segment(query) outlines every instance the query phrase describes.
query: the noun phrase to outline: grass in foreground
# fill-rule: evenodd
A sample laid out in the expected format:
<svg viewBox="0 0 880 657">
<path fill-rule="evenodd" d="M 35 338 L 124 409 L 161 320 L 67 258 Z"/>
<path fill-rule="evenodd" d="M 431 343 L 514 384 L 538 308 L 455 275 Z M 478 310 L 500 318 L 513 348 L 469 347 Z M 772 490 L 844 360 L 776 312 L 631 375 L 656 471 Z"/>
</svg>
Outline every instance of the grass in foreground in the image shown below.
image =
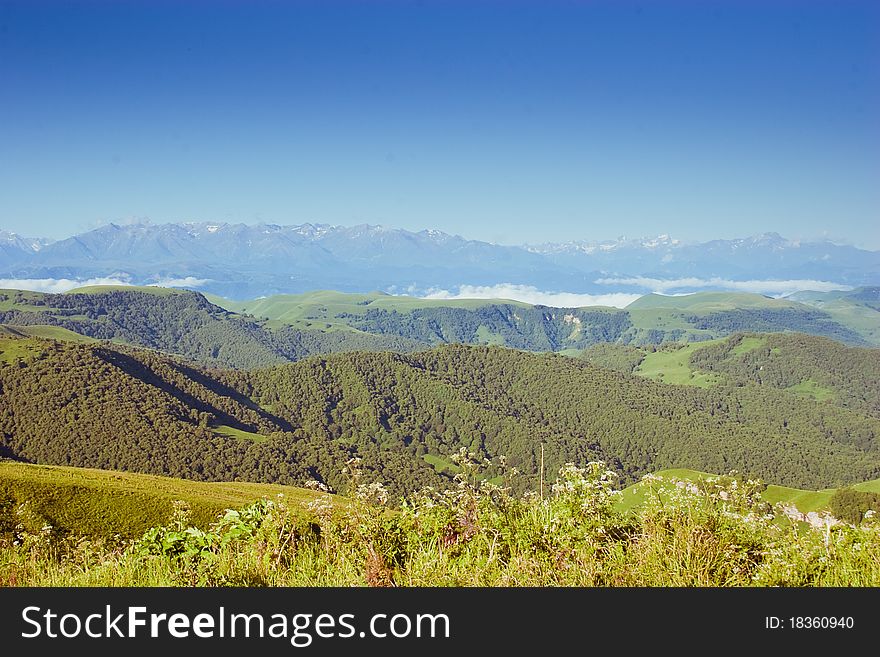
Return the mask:
<svg viewBox="0 0 880 657">
<path fill-rule="evenodd" d="M 51 526 L 59 533 L 96 538 L 109 538 L 116 535 L 126 538 L 139 536 L 150 527 L 166 523 L 171 518 L 174 501 L 182 501 L 190 507 L 192 522 L 205 528 L 224 509 L 248 504 L 265 497 L 274 497 L 280 493 L 294 505 L 315 500 L 316 492 L 290 486 L 234 482 L 199 482 L 160 476 L 83 468 L 27 464 L 13 461 L 0 461 L 0 533 L 13 530 L 14 509 L 25 504 L 33 522 Z"/>
<path fill-rule="evenodd" d="M 831 499 L 842 489 L 832 488 L 814 491 L 770 484 L 761 493 L 762 500 L 770 504 L 792 505 L 802 513 L 829 511 L 831 507 Z M 615 504 L 615 508 L 621 512 L 633 511 L 644 504 L 653 487 L 643 481 L 634 484 L 622 490 Z M 684 468 L 658 471 L 653 477 L 670 482 L 683 481 L 696 483 L 702 481 L 718 478 L 719 475 Z M 857 491 L 880 493 L 880 479 L 855 484 L 849 488 Z"/>
<path fill-rule="evenodd" d="M 647 476 L 645 503 L 629 513 L 616 510 L 615 474 L 598 462 L 581 469 L 567 464 L 545 500 L 534 494 L 515 498 L 506 490 L 481 479 L 478 465 L 463 456 L 454 488 L 445 491 L 425 490 L 407 500 L 400 508 L 390 512 L 386 492 L 380 484 L 359 485 L 355 470 L 353 485 L 357 498 L 343 507 L 322 496 L 305 504 L 269 498 L 221 515 L 206 530 L 193 526 L 186 505 L 177 504 L 171 522 L 149 529 L 137 540 L 117 543 L 58 536 L 53 528 L 34 523 L 26 507 L 16 509 L 16 528 L 0 546 L 0 583 L 7 585 L 66 586 L 272 586 L 277 585 L 348 586 L 880 586 L 880 522 L 869 516 L 857 525 L 827 523 L 820 531 L 796 522 L 779 522 L 772 506 L 761 497 L 762 483 L 727 477 L 668 483 Z"/>
</svg>

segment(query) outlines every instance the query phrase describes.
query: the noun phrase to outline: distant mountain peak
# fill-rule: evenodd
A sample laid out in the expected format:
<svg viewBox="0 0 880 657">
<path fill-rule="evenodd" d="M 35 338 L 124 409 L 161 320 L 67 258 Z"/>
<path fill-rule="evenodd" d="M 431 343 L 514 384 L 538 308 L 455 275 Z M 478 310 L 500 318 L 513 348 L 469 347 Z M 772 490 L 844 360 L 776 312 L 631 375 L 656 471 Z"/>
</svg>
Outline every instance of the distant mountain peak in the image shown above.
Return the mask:
<svg viewBox="0 0 880 657">
<path fill-rule="evenodd" d="M 45 238 L 36 238 L 21 236 L 14 232 L 0 229 L 0 244 L 9 248 L 18 249 L 27 252 L 38 252 L 45 246 L 52 243 L 52 240 Z"/>
<path fill-rule="evenodd" d="M 450 234 L 433 227 L 415 231 L 368 223 L 346 226 L 312 222 L 290 225 L 275 223 L 231 223 L 217 220 L 156 224 L 149 222 L 116 222 L 58 241 L 27 238 L 0 230 L 0 278 L 90 280 L 121 272 L 140 285 L 157 280 L 204 280 L 200 289 L 224 296 L 241 298 L 324 289 L 357 292 L 373 289 L 441 290 L 454 295 L 456 290 L 523 289 L 579 294 L 638 293 L 654 290 L 769 290 L 828 289 L 880 284 L 880 253 L 825 241 L 790 240 L 773 231 L 748 237 L 697 242 L 684 241 L 665 233 L 647 237 L 557 242 L 518 246 L 494 244 Z"/>
</svg>

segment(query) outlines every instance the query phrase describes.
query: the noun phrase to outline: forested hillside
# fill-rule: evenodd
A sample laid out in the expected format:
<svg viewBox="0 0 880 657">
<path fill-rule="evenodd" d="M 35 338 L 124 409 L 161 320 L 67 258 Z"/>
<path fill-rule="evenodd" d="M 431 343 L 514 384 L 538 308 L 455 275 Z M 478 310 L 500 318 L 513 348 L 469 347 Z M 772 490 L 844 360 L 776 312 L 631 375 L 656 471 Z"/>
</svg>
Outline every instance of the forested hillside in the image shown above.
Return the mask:
<svg viewBox="0 0 880 657">
<path fill-rule="evenodd" d="M 61 295 L 9 290 L 0 290 L 0 323 L 33 335 L 61 338 L 88 338 L 138 346 L 180 356 L 207 367 L 248 369 L 297 361 L 310 356 L 356 351 L 409 353 L 442 344 L 477 344 L 505 346 L 528 351 L 576 353 L 597 344 L 651 345 L 667 341 L 687 342 L 706 341 L 742 330 L 785 331 L 802 330 L 852 344 L 866 344 L 862 337 L 818 309 L 788 301 L 778 301 L 755 295 L 698 294 L 672 300 L 654 295 L 645 297 L 626 310 L 610 308 L 555 308 L 510 302 L 471 300 L 436 301 L 378 294 L 354 295 L 326 292 L 233 303 L 214 298 L 215 304 L 197 292 L 158 288 L 95 287 Z M 673 309 L 656 305 L 672 303 Z"/>
<path fill-rule="evenodd" d="M 721 374 L 733 385 L 740 386 L 753 383 L 791 391 L 820 399 L 826 399 L 842 407 L 851 408 L 880 418 L 880 350 L 847 347 L 829 339 L 801 334 L 738 334 L 720 342 L 700 348 L 691 355 L 690 364 L 694 369 Z"/>
<path fill-rule="evenodd" d="M 205 365 L 223 367 L 258 367 L 296 360 L 310 355 L 356 350 L 391 350 L 406 352 L 423 346 L 405 338 L 369 335 L 361 332 L 331 333 L 299 330 L 286 326 L 271 330 L 255 319 L 229 312 L 209 302 L 199 293 L 159 288 L 127 289 L 99 289 L 86 293 L 49 294 L 15 291 L 0 291 L 0 324 L 23 326 L 42 325 L 60 327 L 91 338 L 111 340 L 176 354 Z"/>
<path fill-rule="evenodd" d="M 554 354 L 537 355 L 504 348 L 449 346 L 412 354 L 376 353 L 340 354 L 254 371 L 205 371 L 152 352 L 120 347 L 8 337 L 2 346 L 0 428 L 3 455 L 43 463 L 120 469 L 206 480 L 240 480 L 302 484 L 314 478 L 344 491 L 344 463 L 353 456 L 361 457 L 367 479 L 387 481 L 397 493 L 442 481 L 457 469 L 452 457 L 463 447 L 493 461 L 502 456 L 524 474 L 515 485 L 520 489 L 536 485 L 541 443 L 545 445 L 546 469 L 556 471 L 564 462 L 608 461 L 628 482 L 661 468 L 684 467 L 713 472 L 742 471 L 774 483 L 807 488 L 836 486 L 880 477 L 880 420 L 857 406 L 845 408 L 786 390 L 756 385 L 727 385 L 705 388 L 665 385 Z M 864 358 L 877 358 L 874 351 L 864 350 Z"/>
<path fill-rule="evenodd" d="M 585 348 L 597 343 L 614 342 L 639 346 L 667 341 L 704 341 L 744 330 L 774 332 L 795 331 L 825 336 L 854 345 L 876 344 L 880 329 L 880 313 L 857 317 L 843 313 L 830 314 L 824 310 L 793 301 L 743 293 L 701 293 L 679 296 L 646 295 L 623 309 L 602 307 L 558 308 L 502 300 L 480 299 L 441 300 L 389 295 L 380 293 L 348 294 L 330 291 L 322 291 L 299 295 L 283 295 L 245 301 L 233 301 L 213 297 L 215 303 L 230 310 L 249 313 L 298 328 L 357 329 L 375 334 L 403 336 L 429 344 L 449 343 L 494 344 L 532 351 L 560 351 Z"/>
<path fill-rule="evenodd" d="M 626 312 L 612 309 L 559 309 L 540 306 L 520 307 L 504 304 L 489 304 L 475 309 L 453 308 L 419 308 L 406 312 L 370 309 L 364 315 L 342 314 L 336 316 L 349 322 L 352 327 L 369 333 L 397 335 L 428 343 L 496 344 L 531 351 L 557 351 L 568 348 L 580 348 L 602 342 L 616 342 L 623 339 L 631 325 Z"/>
</svg>

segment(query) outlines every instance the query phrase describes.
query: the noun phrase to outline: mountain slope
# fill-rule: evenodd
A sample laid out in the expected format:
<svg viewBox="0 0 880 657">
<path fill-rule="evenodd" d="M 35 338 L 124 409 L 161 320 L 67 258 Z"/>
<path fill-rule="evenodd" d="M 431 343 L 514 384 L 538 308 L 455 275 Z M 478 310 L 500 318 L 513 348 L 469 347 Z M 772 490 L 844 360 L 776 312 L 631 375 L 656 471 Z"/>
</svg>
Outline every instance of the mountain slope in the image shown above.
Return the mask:
<svg viewBox="0 0 880 657">
<path fill-rule="evenodd" d="M 616 342 L 639 345 L 673 341 L 700 341 L 726 336 L 738 331 L 796 331 L 830 337 L 854 345 L 870 344 L 863 329 L 868 325 L 880 337 L 880 312 L 873 323 L 855 327 L 836 320 L 823 310 L 789 300 L 775 299 L 755 294 L 705 292 L 679 296 L 645 295 L 622 310 L 604 307 L 558 308 L 491 299 L 438 300 L 376 293 L 355 295 L 329 291 L 300 295 L 282 295 L 245 301 L 231 301 L 214 297 L 215 303 L 230 310 L 251 313 L 268 320 L 274 325 L 289 325 L 296 328 L 336 330 L 353 328 L 378 335 L 399 335 L 425 343 L 458 342 L 469 344 L 495 344 L 535 351 L 580 349 L 599 342 Z"/>
<path fill-rule="evenodd" d="M 825 293 L 815 292 L 802 292 L 790 295 L 786 299 L 814 307 L 826 313 L 837 322 L 851 328 L 862 336 L 868 342 L 872 344 L 880 344 L 880 287 L 876 286 L 858 288 L 854 290 L 829 292 Z"/>
<path fill-rule="evenodd" d="M 353 456 L 361 456 L 368 480 L 383 480 L 397 493 L 441 482 L 454 467 L 451 460 L 462 446 L 485 458 L 504 457 L 525 474 L 514 483 L 520 489 L 535 486 L 542 442 L 548 471 L 554 471 L 564 463 L 604 459 L 630 481 L 659 468 L 678 467 L 720 472 L 736 469 L 774 483 L 809 488 L 835 486 L 880 477 L 880 421 L 856 409 L 818 403 L 788 391 L 756 386 L 703 388 L 665 385 L 603 369 L 573 359 L 495 348 L 450 346 L 409 355 L 357 353 L 336 355 L 255 371 L 207 372 L 146 351 L 9 337 L 31 345 L 0 367 L 0 436 L 4 455 L 43 463 L 120 469 L 206 480 L 241 480 L 302 484 L 315 477 L 342 491 L 346 490 L 345 462 Z"/>
<path fill-rule="evenodd" d="M 649 296 L 625 310 L 609 308 L 553 308 L 499 300 L 429 300 L 378 293 L 354 295 L 328 291 L 236 302 L 212 297 L 213 303 L 200 293 L 157 287 L 95 286 L 57 295 L 0 289 L 0 322 L 19 332 L 63 339 L 110 340 L 178 355 L 205 366 L 244 368 L 270 366 L 315 355 L 361 350 L 406 353 L 444 343 L 501 345 L 529 351 L 557 351 L 572 354 L 599 342 L 642 345 L 673 341 L 705 341 L 741 331 L 801 331 L 831 337 L 850 344 L 865 344 L 861 337 L 820 309 L 798 303 L 754 295 L 705 293 L 680 297 Z"/>
<path fill-rule="evenodd" d="M 771 504 L 778 503 L 795 506 L 802 514 L 814 511 L 830 511 L 833 497 L 840 489 L 806 490 L 774 485 L 768 485 L 761 497 Z M 624 511 L 633 509 L 644 503 L 651 487 L 643 482 L 638 482 L 624 489 L 616 505 L 619 510 Z M 696 481 L 714 478 L 719 475 L 715 474 L 685 469 L 671 469 L 654 473 L 657 477 L 668 482 L 677 481 Z M 880 480 L 872 480 L 851 486 L 852 490 L 870 493 L 880 493 Z"/>
<path fill-rule="evenodd" d="M 738 333 L 727 338 L 692 344 L 668 344 L 640 348 L 629 345 L 606 344 L 596 345 L 582 352 L 580 357 L 599 366 L 672 384 L 706 387 L 738 388 L 756 386 L 773 388 L 825 403 L 856 410 L 867 415 L 880 417 L 880 349 L 853 348 L 826 338 L 796 333 L 774 333 L 770 334 Z"/>
<path fill-rule="evenodd" d="M 687 295 L 669 296 L 653 294 L 643 296 L 626 307 L 634 326 L 648 332 L 663 330 L 673 336 L 693 332 L 705 339 L 724 336 L 743 331 L 775 332 L 780 331 L 793 331 L 829 337 L 848 344 L 859 345 L 879 344 L 873 331 L 880 328 L 880 313 L 872 322 L 851 324 L 844 316 L 834 316 L 824 310 L 787 299 L 774 299 L 757 294 L 724 292 L 702 292 Z M 661 342 L 655 339 L 650 342 Z"/>
<path fill-rule="evenodd" d="M 827 400 L 844 408 L 850 408 L 880 418 L 880 349 L 862 349 L 848 347 L 824 338 L 799 334 L 774 334 L 762 335 L 741 334 L 696 350 L 690 355 L 689 364 L 693 369 L 723 376 L 729 385 L 740 386 L 752 383 L 795 392 L 821 400 Z"/>
</svg>

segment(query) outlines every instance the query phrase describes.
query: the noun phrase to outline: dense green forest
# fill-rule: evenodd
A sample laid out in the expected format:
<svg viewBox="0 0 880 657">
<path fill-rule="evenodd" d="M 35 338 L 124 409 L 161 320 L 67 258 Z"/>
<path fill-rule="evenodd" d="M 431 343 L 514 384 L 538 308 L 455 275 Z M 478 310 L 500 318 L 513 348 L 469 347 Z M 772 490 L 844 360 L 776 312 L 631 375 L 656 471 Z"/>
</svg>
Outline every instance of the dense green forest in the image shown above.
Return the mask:
<svg viewBox="0 0 880 657">
<path fill-rule="evenodd" d="M 445 343 L 479 344 L 488 342 L 531 351 L 556 351 L 568 348 L 582 348 L 596 343 L 620 341 L 631 326 L 627 312 L 614 310 L 561 309 L 538 306 L 524 307 L 501 304 L 489 304 L 475 309 L 455 308 L 419 308 L 406 312 L 372 309 L 361 315 L 341 313 L 337 317 L 348 321 L 351 326 L 368 333 L 397 335 L 432 344 Z"/>
<path fill-rule="evenodd" d="M 827 400 L 842 407 L 856 409 L 866 414 L 880 417 L 880 350 L 847 347 L 825 338 L 800 334 L 737 334 L 721 342 L 700 348 L 691 355 L 689 364 L 696 369 L 721 374 L 731 385 L 744 386 L 753 383 L 796 392 Z"/>
<path fill-rule="evenodd" d="M 705 315 L 685 315 L 684 319 L 697 329 L 712 330 L 725 334 L 743 331 L 773 332 L 778 331 L 798 331 L 831 338 L 850 344 L 866 344 L 857 332 L 839 323 L 823 311 L 797 308 L 762 309 L 740 308 L 739 309 L 718 311 Z"/>
<path fill-rule="evenodd" d="M 858 333 L 836 321 L 823 311 L 807 308 L 739 308 L 700 314 L 685 312 L 672 313 L 671 318 L 682 325 L 678 327 L 635 327 L 627 310 L 568 308 L 553 308 L 538 306 L 527 308 L 498 304 L 492 304 L 474 309 L 450 308 L 421 308 L 408 311 L 370 310 L 361 315 L 343 314 L 336 315 L 357 329 L 371 333 L 397 335 L 429 343 L 498 344 L 531 351 L 558 351 L 571 348 L 580 349 L 599 343 L 616 342 L 641 345 L 672 341 L 700 340 L 746 330 L 768 332 L 799 331 L 832 338 L 848 344 L 861 345 L 867 344 Z"/>
<path fill-rule="evenodd" d="M 451 458 L 461 447 L 496 462 L 502 457 L 525 475 L 517 479 L 520 489 L 536 487 L 542 443 L 548 472 L 570 462 L 607 461 L 627 484 L 648 472 L 677 466 L 712 472 L 740 471 L 775 483 L 814 489 L 848 484 L 880 477 L 880 423 L 871 394 L 857 404 L 847 390 L 876 390 L 877 350 L 850 349 L 831 341 L 821 341 L 827 362 L 853 354 L 874 365 L 841 369 L 851 380 L 832 377 L 821 380 L 835 395 L 825 401 L 795 391 L 731 377 L 707 388 L 663 384 L 555 354 L 534 354 L 497 347 L 446 346 L 412 354 L 358 352 L 311 358 L 295 363 L 254 370 L 206 370 L 154 352 L 106 343 L 80 344 L 8 336 L 0 350 L 0 455 L 41 463 L 118 469 L 212 481 L 233 480 L 303 484 L 315 478 L 344 493 L 346 462 L 353 456 L 361 457 L 365 480 L 387 482 L 395 495 L 430 485 L 442 487 L 457 470 Z M 800 336 L 763 336 L 781 341 L 794 355 L 817 346 Z M 501 473 L 489 468 L 487 478 Z"/>
<path fill-rule="evenodd" d="M 581 353 L 580 357 L 589 362 L 601 367 L 629 374 L 634 372 L 645 358 L 646 352 L 643 348 L 627 345 L 601 343 L 592 346 Z"/>
</svg>

